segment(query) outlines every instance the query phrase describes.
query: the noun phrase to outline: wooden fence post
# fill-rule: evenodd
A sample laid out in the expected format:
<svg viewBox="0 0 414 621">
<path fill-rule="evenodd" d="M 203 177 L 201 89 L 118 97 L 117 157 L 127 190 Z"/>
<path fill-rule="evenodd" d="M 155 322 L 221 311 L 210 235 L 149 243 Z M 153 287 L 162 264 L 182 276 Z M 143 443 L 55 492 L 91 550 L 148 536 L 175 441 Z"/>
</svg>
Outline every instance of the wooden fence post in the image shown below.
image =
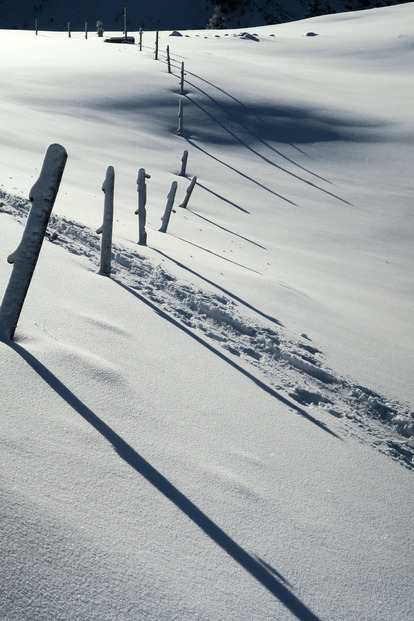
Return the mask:
<svg viewBox="0 0 414 621">
<path fill-rule="evenodd" d="M 85 22 L 85 39 L 89 38 L 88 37 L 88 24 L 89 23 Z"/>
<path fill-rule="evenodd" d="M 186 194 L 186 195 L 183 202 L 179 207 L 186 208 L 190 197 L 197 181 L 197 177 L 195 175 L 191 180 L 190 184 L 187 189 Z"/>
<path fill-rule="evenodd" d="M 142 27 L 140 27 L 139 36 L 139 51 L 142 51 Z"/>
<path fill-rule="evenodd" d="M 158 232 L 166 233 L 170 218 L 171 214 L 178 185 L 176 181 L 173 181 L 169 193 L 167 197 L 167 202 L 164 214 L 162 218 L 162 223 L 161 227 Z"/>
<path fill-rule="evenodd" d="M 160 32 L 156 31 L 155 52 L 155 60 L 158 60 L 158 49 L 159 37 L 159 33 Z"/>
<path fill-rule="evenodd" d="M 38 34 L 38 20 L 39 19 L 35 18 L 35 30 L 37 36 Z"/>
<path fill-rule="evenodd" d="M 124 22 L 124 32 L 125 42 L 127 42 L 127 9 L 125 6 L 123 10 Z"/>
<path fill-rule="evenodd" d="M 68 37 L 71 38 L 71 35 L 70 22 L 67 23 L 68 33 Z"/>
<path fill-rule="evenodd" d="M 105 181 L 102 186 L 102 190 L 105 194 L 104 205 L 104 212 L 103 223 L 101 227 L 97 229 L 96 234 L 102 234 L 101 241 L 101 247 L 100 266 L 99 273 L 109 277 L 111 269 L 111 253 L 112 241 L 113 219 L 114 184 L 115 176 L 114 167 L 110 166 L 107 169 Z"/>
<path fill-rule="evenodd" d="M 140 168 L 138 172 L 138 176 L 137 180 L 138 188 L 137 187 L 138 195 L 138 208 L 135 212 L 136 215 L 138 215 L 139 225 L 139 239 L 138 244 L 145 246 L 147 245 L 147 236 L 145 228 L 146 222 L 146 186 L 145 179 L 150 177 L 150 175 L 146 174 L 144 168 Z"/>
<path fill-rule="evenodd" d="M 184 150 L 181 160 L 182 163 L 180 172 L 178 176 L 186 177 L 186 170 L 188 155 L 188 151 L 186 150 Z"/>
<path fill-rule="evenodd" d="M 0 335 L 12 340 L 24 302 L 37 262 L 46 231 L 50 216 L 59 188 L 67 158 L 67 151 L 60 144 L 52 144 L 47 149 L 39 178 L 32 188 L 29 197 L 32 204 L 23 235 L 19 245 L 15 252 L 8 256 L 8 262 L 14 266 L 0 308 Z"/>
<path fill-rule="evenodd" d="M 171 73 L 171 66 L 170 55 L 169 46 L 168 44 L 166 49 L 167 57 L 167 63 L 168 73 Z"/>
<path fill-rule="evenodd" d="M 182 135 L 183 129 L 183 101 L 181 98 L 179 101 L 179 110 L 178 114 L 179 122 L 179 126 L 177 130 L 178 135 Z"/>
<path fill-rule="evenodd" d="M 180 88 L 180 94 L 183 95 L 184 93 L 184 62 L 182 62 L 181 67 L 181 71 Z"/>
</svg>

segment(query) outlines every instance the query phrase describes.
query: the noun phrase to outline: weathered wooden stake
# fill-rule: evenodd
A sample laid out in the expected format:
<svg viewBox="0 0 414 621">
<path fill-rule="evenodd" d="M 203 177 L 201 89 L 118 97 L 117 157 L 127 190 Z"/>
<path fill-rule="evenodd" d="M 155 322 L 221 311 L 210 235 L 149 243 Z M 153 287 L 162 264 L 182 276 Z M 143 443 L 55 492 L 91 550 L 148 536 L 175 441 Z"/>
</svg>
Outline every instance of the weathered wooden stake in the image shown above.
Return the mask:
<svg viewBox="0 0 414 621">
<path fill-rule="evenodd" d="M 140 27 L 139 36 L 139 51 L 142 51 L 142 27 Z"/>
<path fill-rule="evenodd" d="M 168 73 L 171 73 L 171 64 L 170 57 L 169 44 L 166 49 L 167 57 L 167 63 Z"/>
<path fill-rule="evenodd" d="M 184 62 L 182 62 L 181 67 L 181 71 L 180 88 L 180 94 L 183 95 L 184 93 Z"/>
<path fill-rule="evenodd" d="M 68 37 L 71 38 L 71 35 L 70 22 L 67 23 L 68 33 Z"/>
<path fill-rule="evenodd" d="M 124 29 L 125 43 L 127 40 L 127 9 L 125 6 L 123 10 L 124 22 Z"/>
<path fill-rule="evenodd" d="M 85 39 L 89 38 L 88 37 L 88 24 L 89 23 L 85 22 Z"/>
<path fill-rule="evenodd" d="M 144 168 L 140 168 L 138 172 L 138 176 L 137 180 L 138 188 L 137 187 L 138 195 L 138 208 L 135 212 L 136 215 L 138 215 L 139 225 L 139 239 L 138 244 L 141 245 L 146 246 L 147 236 L 145 228 L 146 222 L 146 186 L 145 179 L 150 177 L 150 175 L 146 174 Z"/>
<path fill-rule="evenodd" d="M 105 180 L 102 186 L 102 190 L 105 194 L 104 205 L 104 212 L 103 223 L 101 227 L 97 229 L 96 234 L 102 234 L 101 241 L 101 247 L 100 266 L 99 273 L 106 276 L 110 277 L 111 265 L 112 233 L 113 227 L 113 210 L 115 173 L 113 166 L 108 166 Z"/>
<path fill-rule="evenodd" d="M 167 202 L 164 214 L 162 218 L 162 223 L 161 227 L 158 232 L 166 233 L 170 218 L 178 185 L 176 181 L 173 181 L 169 193 L 167 197 Z"/>
<path fill-rule="evenodd" d="M 179 126 L 177 130 L 178 135 L 182 135 L 183 129 L 183 101 L 181 98 L 179 101 L 179 110 L 178 114 L 179 122 Z"/>
<path fill-rule="evenodd" d="M 156 31 L 155 49 L 155 60 L 158 60 L 158 47 L 159 37 L 159 33 L 160 32 Z"/>
<path fill-rule="evenodd" d="M 186 150 L 184 150 L 181 160 L 182 163 L 180 172 L 178 176 L 182 176 L 185 177 L 186 175 L 186 170 L 188 155 L 188 151 Z"/>
<path fill-rule="evenodd" d="M 13 339 L 15 331 L 24 302 L 36 265 L 61 180 L 67 159 L 67 152 L 60 144 L 52 144 L 47 149 L 39 178 L 32 188 L 29 197 L 32 204 L 23 235 L 19 245 L 15 252 L 9 255 L 7 261 L 14 266 L 0 308 L 0 337 Z"/>
<path fill-rule="evenodd" d="M 191 180 L 190 184 L 187 189 L 186 194 L 186 195 L 183 202 L 179 207 L 186 208 L 191 195 L 195 185 L 197 181 L 197 177 L 195 175 Z"/>
<path fill-rule="evenodd" d="M 36 17 L 35 22 L 35 30 L 37 36 L 38 34 L 38 20 Z"/>
</svg>

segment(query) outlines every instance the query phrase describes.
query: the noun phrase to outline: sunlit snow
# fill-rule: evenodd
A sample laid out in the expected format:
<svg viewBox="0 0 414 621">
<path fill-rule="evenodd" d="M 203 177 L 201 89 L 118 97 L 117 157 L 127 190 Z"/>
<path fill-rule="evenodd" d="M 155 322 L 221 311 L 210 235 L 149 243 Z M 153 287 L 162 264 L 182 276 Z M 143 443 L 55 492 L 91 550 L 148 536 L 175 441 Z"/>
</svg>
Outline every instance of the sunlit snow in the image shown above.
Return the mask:
<svg viewBox="0 0 414 621">
<path fill-rule="evenodd" d="M 2 561 L 0 616 L 6 620 L 236 620 L 405 621 L 413 618 L 412 573 L 413 373 L 414 369 L 413 282 L 414 3 L 278 25 L 237 30 L 161 32 L 159 60 L 154 59 L 155 32 L 144 32 L 143 46 L 106 43 L 94 34 L 0 30 L 1 71 L 0 228 L 0 290 L 2 298 L 12 271 L 6 259 L 19 245 L 30 208 L 30 190 L 39 176 L 47 146 L 56 143 L 66 148 L 68 159 L 41 253 L 13 341 L 1 341 Z M 115 170 L 114 217 L 111 278 L 99 275 L 100 237 L 104 200 L 102 186 L 109 165 Z M 147 246 L 138 245 L 137 176 L 142 167 L 147 172 Z M 159 232 L 171 183 L 178 185 L 167 233 Z M 186 208 L 181 207 L 192 177 L 198 178 Z M 186 176 L 178 176 L 184 149 L 189 151 Z M 177 134 L 180 97 L 183 102 L 183 133 Z M 180 96 L 180 71 L 185 62 L 184 94 Z M 166 45 L 172 57 L 172 74 L 167 73 Z"/>
</svg>

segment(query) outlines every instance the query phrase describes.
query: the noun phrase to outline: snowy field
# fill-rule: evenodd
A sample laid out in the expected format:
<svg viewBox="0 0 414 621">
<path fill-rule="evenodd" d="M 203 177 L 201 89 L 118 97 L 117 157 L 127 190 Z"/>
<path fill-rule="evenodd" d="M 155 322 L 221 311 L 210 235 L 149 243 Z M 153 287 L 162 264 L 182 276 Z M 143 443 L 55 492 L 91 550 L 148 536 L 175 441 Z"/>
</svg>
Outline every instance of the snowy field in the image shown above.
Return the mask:
<svg viewBox="0 0 414 621">
<path fill-rule="evenodd" d="M 47 146 L 58 142 L 68 151 L 68 159 L 50 223 L 41 254 L 13 341 L 0 341 L 2 508 L 0 618 L 4 620 L 159 621 L 286 621 L 409 621 L 414 618 L 413 559 L 414 244 L 413 200 L 414 88 L 414 3 L 239 31 L 160 32 L 159 59 L 154 58 L 155 32 L 144 32 L 143 46 L 109 44 L 94 35 L 0 30 L 1 71 L 0 228 L 0 291 L 2 296 L 13 268 L 6 260 L 19 244 L 30 206 L 29 191 L 38 178 Z M 115 168 L 115 212 L 111 279 L 98 274 L 104 197 L 101 190 L 108 165 Z M 147 247 L 138 245 L 137 174 L 140 167 L 147 171 Z M 179 185 L 167 234 L 158 231 L 172 181 Z M 177 135 L 181 62 L 185 67 L 183 133 Z M 192 176 L 198 179 L 187 208 L 180 207 Z M 178 176 L 184 149 L 188 150 L 187 177 Z M 166 46 L 172 57 L 172 74 L 167 73 Z"/>
</svg>

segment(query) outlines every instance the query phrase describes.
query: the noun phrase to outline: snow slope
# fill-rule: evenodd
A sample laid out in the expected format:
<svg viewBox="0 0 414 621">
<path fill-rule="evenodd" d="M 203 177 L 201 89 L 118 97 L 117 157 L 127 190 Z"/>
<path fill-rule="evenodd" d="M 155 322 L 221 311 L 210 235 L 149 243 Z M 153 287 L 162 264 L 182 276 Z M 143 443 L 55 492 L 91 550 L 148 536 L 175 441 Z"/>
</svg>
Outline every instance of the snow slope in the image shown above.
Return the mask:
<svg viewBox="0 0 414 621">
<path fill-rule="evenodd" d="M 0 46 L 6 59 L 0 81 L 2 118 L 0 283 L 4 291 L 11 269 L 5 258 L 18 246 L 29 205 L 26 197 L 38 175 L 47 144 L 59 142 L 70 154 L 49 229 L 58 239 L 45 242 L 13 343 L 1 342 L 3 560 L 1 614 L 3 619 L 330 619 L 412 619 L 412 494 L 413 252 L 412 248 L 413 58 L 413 3 L 402 6 L 247 30 L 248 37 L 238 31 L 161 33 L 159 62 L 154 61 L 154 33 L 145 33 L 142 53 L 136 46 L 110 45 L 83 34 L 0 32 Z M 116 168 L 113 278 L 99 277 L 99 238 L 94 231 L 102 224 L 102 184 L 108 164 Z M 148 173 L 148 247 L 137 246 L 137 170 L 143 166 Z M 171 181 L 178 181 L 177 204 L 166 235 L 158 231 Z M 177 135 L 180 66 L 185 61 L 184 136 Z M 192 175 L 199 179 L 186 211 L 179 207 Z M 189 150 L 188 179 L 178 177 L 183 149 Z M 170 45 L 174 75 L 167 74 L 164 49 Z"/>
</svg>

